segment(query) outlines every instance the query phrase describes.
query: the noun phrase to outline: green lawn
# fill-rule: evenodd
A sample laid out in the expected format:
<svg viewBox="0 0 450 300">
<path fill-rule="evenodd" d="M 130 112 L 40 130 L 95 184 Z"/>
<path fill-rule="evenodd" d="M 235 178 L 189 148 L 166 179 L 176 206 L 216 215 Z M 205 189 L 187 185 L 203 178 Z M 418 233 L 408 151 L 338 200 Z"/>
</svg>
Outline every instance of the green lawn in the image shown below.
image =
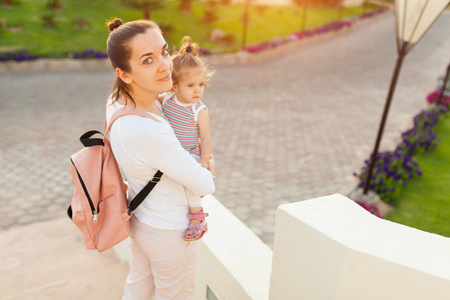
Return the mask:
<svg viewBox="0 0 450 300">
<path fill-rule="evenodd" d="M 20 0 L 20 4 L 9 6 L 0 5 L 0 22 L 6 23 L 7 27 L 0 34 L 0 52 L 20 50 L 27 50 L 34 55 L 52 57 L 64 56 L 70 52 L 78 52 L 90 49 L 105 51 L 108 32 L 105 22 L 114 17 L 119 17 L 126 21 L 143 18 L 141 10 L 122 5 L 122 0 L 61 0 L 65 7 L 63 11 L 53 11 L 45 7 L 48 0 Z M 212 24 L 206 24 L 201 20 L 204 16 L 206 3 L 197 1 L 192 4 L 192 12 L 183 12 L 178 9 L 179 1 L 166 0 L 164 9 L 152 11 L 152 19 L 159 23 L 171 24 L 173 30 L 165 36 L 170 46 L 177 45 L 184 35 L 190 35 L 199 43 L 202 48 L 211 50 L 215 52 L 228 52 L 240 49 L 242 36 L 242 17 L 245 6 L 236 4 L 229 6 L 218 5 L 217 12 L 218 19 Z M 256 7 L 251 7 L 250 14 L 250 22 L 248 30 L 247 44 L 251 44 L 269 40 L 275 37 L 281 37 L 301 29 L 302 7 L 268 7 L 264 9 Z M 310 29 L 338 20 L 338 9 L 324 9 L 310 8 L 308 11 L 307 28 Z M 234 36 L 234 43 L 230 45 L 220 45 L 212 43 L 207 39 L 208 35 L 215 28 L 219 28 Z M 343 12 L 343 18 L 354 16 L 377 9 L 377 7 L 372 7 L 364 11 L 360 6 L 355 8 L 346 8 Z M 49 12 L 54 14 L 57 24 L 55 29 L 44 28 L 42 15 Z M 74 18 L 82 18 L 88 20 L 89 26 L 88 30 L 74 28 Z M 21 30 L 9 30 L 20 26 Z"/>
<path fill-rule="evenodd" d="M 423 173 L 422 177 L 415 178 L 410 180 L 407 187 L 402 188 L 395 197 L 394 202 L 397 210 L 386 219 L 415 228 L 449 237 L 450 237 L 450 130 L 450 114 L 448 113 L 442 116 L 435 128 L 435 133 L 441 140 L 436 149 L 432 150 L 427 153 L 423 153 L 415 157 Z"/>
</svg>

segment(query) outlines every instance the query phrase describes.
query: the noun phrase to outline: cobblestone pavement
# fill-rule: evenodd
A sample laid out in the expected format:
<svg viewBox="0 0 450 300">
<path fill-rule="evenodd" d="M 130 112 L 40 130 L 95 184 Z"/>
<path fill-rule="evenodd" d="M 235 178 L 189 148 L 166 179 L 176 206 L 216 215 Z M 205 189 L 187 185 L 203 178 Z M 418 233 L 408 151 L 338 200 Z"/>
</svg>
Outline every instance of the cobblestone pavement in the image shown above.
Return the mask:
<svg viewBox="0 0 450 300">
<path fill-rule="evenodd" d="M 396 58 L 393 14 L 388 14 L 380 19 L 323 42 L 302 47 L 290 53 L 262 63 L 236 66 L 219 66 L 211 87 L 204 95 L 210 112 L 213 137 L 213 151 L 217 158 L 217 189 L 215 196 L 266 243 L 271 247 L 273 240 L 275 210 L 280 204 L 299 201 L 338 192 L 345 194 L 357 185 L 352 173 L 358 170 L 372 149 Z M 0 165 L 0 226 L 2 230 L 35 222 L 64 216 L 73 191 L 69 167 L 69 156 L 81 148 L 78 138 L 84 132 L 91 129 L 101 129 L 103 125 L 104 103 L 113 79 L 113 73 L 109 71 L 65 71 L 22 74 L 0 74 Z M 424 107 L 426 94 L 435 87 L 437 77 L 443 74 L 449 58 L 450 40 L 450 14 L 446 11 L 405 60 L 395 94 L 381 148 L 391 148 L 402 131 L 411 125 L 411 117 Z"/>
</svg>

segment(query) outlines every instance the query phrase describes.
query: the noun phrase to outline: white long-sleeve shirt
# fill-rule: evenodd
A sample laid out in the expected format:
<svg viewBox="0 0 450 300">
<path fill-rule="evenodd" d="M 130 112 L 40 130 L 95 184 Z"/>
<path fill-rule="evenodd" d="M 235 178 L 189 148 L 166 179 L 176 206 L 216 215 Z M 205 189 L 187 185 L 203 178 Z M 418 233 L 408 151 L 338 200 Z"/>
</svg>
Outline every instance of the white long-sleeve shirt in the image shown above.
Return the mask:
<svg viewBox="0 0 450 300">
<path fill-rule="evenodd" d="M 184 229 L 188 227 L 189 221 L 187 217 L 189 210 L 186 196 L 185 187 L 198 195 L 204 195 L 213 193 L 215 189 L 212 173 L 204 168 L 192 158 L 190 154 L 182 148 L 169 123 L 164 118 L 151 114 L 160 122 L 134 115 L 129 115 L 121 117 L 114 122 L 109 133 L 112 150 L 123 175 L 129 186 L 129 200 L 133 199 L 140 190 L 151 180 L 159 168 L 164 174 L 160 181 L 138 208 L 134 212 L 135 216 L 141 221 L 153 227 L 163 229 Z M 113 100 L 109 99 L 107 107 L 107 120 L 108 124 L 115 111 L 123 106 L 116 102 L 110 105 Z"/>
</svg>

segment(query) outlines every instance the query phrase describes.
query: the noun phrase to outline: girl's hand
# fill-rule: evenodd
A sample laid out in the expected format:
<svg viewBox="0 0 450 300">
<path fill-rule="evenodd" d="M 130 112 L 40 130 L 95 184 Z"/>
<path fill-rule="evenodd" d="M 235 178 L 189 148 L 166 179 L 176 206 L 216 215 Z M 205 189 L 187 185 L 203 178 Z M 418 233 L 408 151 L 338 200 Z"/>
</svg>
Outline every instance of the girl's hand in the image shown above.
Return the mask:
<svg viewBox="0 0 450 300">
<path fill-rule="evenodd" d="M 203 167 L 207 169 L 208 169 L 209 163 L 210 162 L 206 159 L 199 159 L 198 161 L 201 165 Z"/>
</svg>

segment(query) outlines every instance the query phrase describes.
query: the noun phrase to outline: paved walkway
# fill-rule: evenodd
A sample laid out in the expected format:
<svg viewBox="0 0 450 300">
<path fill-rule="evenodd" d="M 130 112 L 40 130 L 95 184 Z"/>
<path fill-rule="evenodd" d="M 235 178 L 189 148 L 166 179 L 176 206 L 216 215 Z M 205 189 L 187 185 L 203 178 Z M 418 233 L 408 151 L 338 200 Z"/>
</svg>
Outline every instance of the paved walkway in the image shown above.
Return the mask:
<svg viewBox="0 0 450 300">
<path fill-rule="evenodd" d="M 375 21 L 323 42 L 303 47 L 290 53 L 262 63 L 238 66 L 220 66 L 205 97 L 211 115 L 213 146 L 218 168 L 216 197 L 271 247 L 273 241 L 275 209 L 281 204 L 298 201 L 338 192 L 346 194 L 357 184 L 351 173 L 358 170 L 372 149 L 396 58 L 393 14 L 388 14 Z M 103 123 L 104 103 L 113 79 L 113 73 L 109 71 L 63 71 L 26 74 L 0 74 L 0 230 L 63 216 L 70 202 L 73 189 L 69 169 L 69 156 L 82 147 L 78 140 L 81 133 L 91 129 L 102 129 Z M 411 125 L 411 117 L 424 107 L 426 94 L 435 87 L 437 77 L 443 74 L 449 60 L 450 38 L 450 13 L 445 12 L 420 43 L 405 60 L 395 94 L 381 148 L 391 148 L 401 132 Z"/>
</svg>

